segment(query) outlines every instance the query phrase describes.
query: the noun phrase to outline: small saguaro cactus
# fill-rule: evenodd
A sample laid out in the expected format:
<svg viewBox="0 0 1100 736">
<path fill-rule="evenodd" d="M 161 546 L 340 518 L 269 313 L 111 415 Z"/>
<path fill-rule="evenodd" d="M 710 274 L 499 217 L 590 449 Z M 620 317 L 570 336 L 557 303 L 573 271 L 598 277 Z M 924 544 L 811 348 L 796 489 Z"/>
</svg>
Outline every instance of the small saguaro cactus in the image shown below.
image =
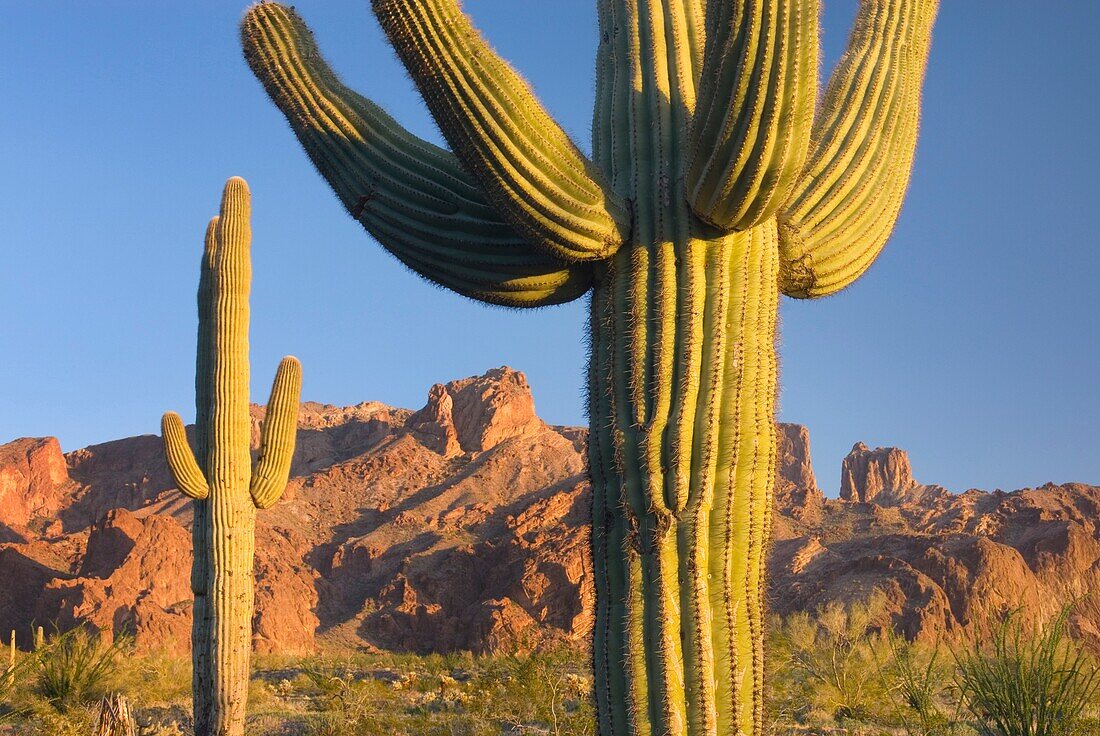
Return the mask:
<svg viewBox="0 0 1100 736">
<path fill-rule="evenodd" d="M 170 412 L 163 415 L 162 431 L 167 459 L 179 490 L 194 500 L 192 591 L 194 595 L 193 624 L 193 685 L 195 736 L 236 736 L 243 734 L 249 677 L 254 596 L 254 529 L 256 509 L 268 508 L 280 498 L 287 484 L 294 449 L 302 370 L 296 358 L 285 356 L 278 368 L 262 427 L 259 460 L 253 469 L 250 446 L 248 329 L 251 270 L 250 194 L 244 179 L 233 177 L 225 185 L 220 212 L 208 225 L 198 287 L 198 337 L 195 386 L 196 396 L 195 451 L 190 448 L 180 415 Z"/>
<path fill-rule="evenodd" d="M 10 689 L 14 687 L 17 656 L 16 639 L 16 635 L 14 629 L 10 633 L 9 644 L 8 661 L 4 676 L 4 681 L 5 689 Z"/>
<path fill-rule="evenodd" d="M 422 276 L 482 302 L 532 308 L 590 295 L 589 470 L 593 491 L 592 547 L 596 594 L 593 642 L 598 729 L 603 736 L 759 736 L 763 731 L 763 582 L 776 463 L 775 402 L 778 372 L 775 338 L 779 294 L 810 299 L 838 292 L 864 273 L 884 245 L 899 212 L 916 146 L 921 87 L 938 0 L 861 0 L 850 42 L 818 104 L 819 0 L 597 0 L 599 35 L 592 156 L 586 158 L 538 102 L 524 80 L 494 53 L 454 0 L 371 0 L 375 14 L 451 147 L 451 152 L 414 137 L 375 104 L 345 87 L 322 59 L 311 33 L 293 9 L 266 2 L 250 8 L 241 27 L 246 59 L 343 205 L 387 250 Z"/>
</svg>

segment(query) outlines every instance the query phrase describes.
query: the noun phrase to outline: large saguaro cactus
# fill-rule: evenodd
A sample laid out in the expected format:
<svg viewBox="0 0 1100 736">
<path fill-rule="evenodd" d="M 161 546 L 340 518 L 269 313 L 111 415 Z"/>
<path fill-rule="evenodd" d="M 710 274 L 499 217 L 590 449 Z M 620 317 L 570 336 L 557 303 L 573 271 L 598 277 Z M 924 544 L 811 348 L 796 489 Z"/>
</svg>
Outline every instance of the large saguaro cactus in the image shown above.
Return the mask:
<svg viewBox="0 0 1100 736">
<path fill-rule="evenodd" d="M 234 177 L 226 183 L 219 214 L 208 225 L 198 288 L 199 323 L 196 368 L 196 405 L 195 452 L 189 446 L 180 415 L 170 412 L 163 415 L 162 432 L 168 461 L 179 490 L 194 500 L 192 589 L 194 594 L 192 649 L 195 736 L 238 736 L 243 733 L 248 688 L 254 594 L 254 529 L 256 509 L 272 506 L 281 496 L 287 484 L 294 447 L 302 368 L 294 357 L 285 357 L 278 368 L 262 427 L 260 455 L 256 468 L 252 467 L 248 345 L 250 272 L 250 195 L 245 180 Z"/>
<path fill-rule="evenodd" d="M 450 145 L 451 153 L 412 136 L 375 104 L 346 88 L 325 64 L 308 29 L 292 9 L 265 2 L 250 9 L 241 27 L 246 59 L 348 211 L 391 253 L 426 278 L 481 301 L 530 308 L 572 300 L 590 291 L 589 466 L 594 496 L 592 544 L 596 582 L 594 661 L 599 730 L 604 736 L 761 734 L 764 658 L 761 590 L 775 465 L 776 325 L 779 293 L 806 299 L 832 294 L 853 282 L 873 262 L 893 227 L 908 180 L 917 134 L 919 98 L 937 0 L 862 0 L 848 47 L 817 106 L 818 0 L 597 0 L 600 31 L 592 158 L 582 155 L 514 71 L 496 55 L 453 0 L 372 0 L 375 14 Z"/>
</svg>

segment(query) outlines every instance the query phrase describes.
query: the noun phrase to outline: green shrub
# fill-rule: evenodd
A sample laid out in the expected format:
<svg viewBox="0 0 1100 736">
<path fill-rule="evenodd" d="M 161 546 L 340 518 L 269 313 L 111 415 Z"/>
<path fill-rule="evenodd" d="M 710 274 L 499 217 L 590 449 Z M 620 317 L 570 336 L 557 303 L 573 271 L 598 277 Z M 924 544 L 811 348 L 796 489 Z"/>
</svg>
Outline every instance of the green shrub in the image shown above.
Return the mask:
<svg viewBox="0 0 1100 736">
<path fill-rule="evenodd" d="M 864 601 L 845 605 L 833 602 L 813 614 L 797 613 L 773 624 L 771 641 L 772 663 L 775 668 L 770 684 L 772 689 L 771 709 L 775 719 L 787 719 L 802 723 L 828 718 L 838 723 L 869 721 L 880 711 L 885 700 L 877 663 L 888 658 L 883 620 L 884 600 L 879 592 Z"/>
<path fill-rule="evenodd" d="M 112 644 L 104 644 L 101 639 L 82 627 L 78 627 L 63 633 L 56 631 L 37 648 L 33 659 L 36 671 L 36 689 L 37 693 L 61 711 L 79 704 L 84 704 L 104 693 L 104 680 L 116 671 L 116 656 L 130 643 L 127 637 L 117 637 Z"/>
<path fill-rule="evenodd" d="M 983 736 L 1069 736 L 1081 733 L 1080 722 L 1084 709 L 1096 695 L 1100 682 L 1100 673 L 1087 657 L 1066 635 L 1066 613 L 1064 612 L 1049 625 L 1034 635 L 1028 634 L 1017 615 L 1008 616 L 994 631 L 989 647 L 978 644 L 958 658 L 958 681 L 963 703 L 975 718 L 978 732 Z"/>
<path fill-rule="evenodd" d="M 889 661 L 880 664 L 879 669 L 885 689 L 894 705 L 894 720 L 910 736 L 950 736 L 961 732 L 963 727 L 958 718 L 957 689 L 953 687 L 952 668 L 945 658 L 938 642 L 930 647 L 908 642 L 896 633 L 887 633 L 886 640 L 889 650 Z"/>
</svg>

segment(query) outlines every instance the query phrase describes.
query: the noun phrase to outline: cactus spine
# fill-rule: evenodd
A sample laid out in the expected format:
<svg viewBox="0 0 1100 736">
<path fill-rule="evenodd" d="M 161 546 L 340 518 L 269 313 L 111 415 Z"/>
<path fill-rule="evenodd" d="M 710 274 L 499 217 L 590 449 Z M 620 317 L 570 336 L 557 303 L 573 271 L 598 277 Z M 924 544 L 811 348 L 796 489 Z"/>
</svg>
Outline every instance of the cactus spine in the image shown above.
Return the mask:
<svg viewBox="0 0 1100 736">
<path fill-rule="evenodd" d="M 286 487 L 292 459 L 302 371 L 296 358 L 285 357 L 278 368 L 262 429 L 259 461 L 253 469 L 250 450 L 249 375 L 248 347 L 250 270 L 250 194 L 245 181 L 235 176 L 225 186 L 219 215 L 209 223 L 200 272 L 198 295 L 199 326 L 196 365 L 196 405 L 195 452 L 189 446 L 181 417 L 167 412 L 161 421 L 165 452 L 179 490 L 194 500 L 192 589 L 195 597 L 193 632 L 193 685 L 195 732 L 197 736 L 235 736 L 243 734 L 249 677 L 254 589 L 254 526 L 256 509 L 272 506 Z"/>
<path fill-rule="evenodd" d="M 422 276 L 481 301 L 525 308 L 560 303 L 590 291 L 589 466 L 594 498 L 592 547 L 597 590 L 594 659 L 599 732 L 604 736 L 759 734 L 763 733 L 763 578 L 775 464 L 776 326 L 779 294 L 809 299 L 839 291 L 861 275 L 884 245 L 901 206 L 915 148 L 921 86 L 938 0 L 862 0 L 849 46 L 817 107 L 818 0 L 597 0 L 600 29 L 592 159 L 581 154 L 513 70 L 498 58 L 453 0 L 372 0 L 375 14 L 451 146 L 451 153 L 411 136 L 375 104 L 346 88 L 320 57 L 311 33 L 292 9 L 266 2 L 249 9 L 241 28 L 246 59 L 350 214 L 389 251 Z"/>
</svg>

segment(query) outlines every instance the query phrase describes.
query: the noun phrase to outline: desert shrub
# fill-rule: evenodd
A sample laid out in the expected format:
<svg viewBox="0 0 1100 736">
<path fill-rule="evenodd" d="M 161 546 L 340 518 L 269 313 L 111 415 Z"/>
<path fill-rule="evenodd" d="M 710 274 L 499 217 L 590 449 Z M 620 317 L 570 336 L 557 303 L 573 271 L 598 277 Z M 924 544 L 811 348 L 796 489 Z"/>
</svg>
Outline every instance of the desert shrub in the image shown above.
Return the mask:
<svg viewBox="0 0 1100 736">
<path fill-rule="evenodd" d="M 588 661 L 580 661 L 573 655 L 563 652 L 525 657 L 505 657 L 489 660 L 483 673 L 472 682 L 469 711 L 481 719 L 495 723 L 506 733 L 542 733 L 551 736 L 588 736 L 595 733 L 595 717 L 592 701 L 592 680 Z"/>
<path fill-rule="evenodd" d="M 37 648 L 33 657 L 36 678 L 35 687 L 39 695 L 61 711 L 79 704 L 84 704 L 104 693 L 105 680 L 116 672 L 116 658 L 129 644 L 127 637 L 117 637 L 112 644 L 107 644 L 84 628 L 78 627 L 63 633 L 56 631 Z"/>
<path fill-rule="evenodd" d="M 139 656 L 129 656 L 115 660 L 115 664 L 104 683 L 110 690 L 124 693 L 136 707 L 146 707 L 151 705 L 170 706 L 175 705 L 190 708 L 191 694 L 191 661 L 189 657 L 175 657 L 160 653 L 152 653 Z"/>
<path fill-rule="evenodd" d="M 834 601 L 813 614 L 797 613 L 772 624 L 770 659 L 773 669 L 771 710 L 775 719 L 787 719 L 802 723 L 825 717 L 839 723 L 867 721 L 878 713 L 885 699 L 878 663 L 886 660 L 888 652 L 882 619 L 884 599 L 878 592 L 864 601 L 844 605 Z"/>
<path fill-rule="evenodd" d="M 304 696 L 310 709 L 297 720 L 300 732 L 309 736 L 563 736 L 589 736 L 595 732 L 591 695 L 592 682 L 587 658 L 582 653 L 565 651 L 518 657 L 504 656 L 477 657 L 467 654 L 418 656 L 386 654 L 309 659 L 296 663 L 286 663 L 259 675 L 267 681 L 270 697 L 282 702 L 285 708 L 301 707 Z"/>
<path fill-rule="evenodd" d="M 1038 632 L 1027 632 L 1018 615 L 1007 616 L 993 631 L 990 642 L 985 646 L 978 644 L 958 657 L 958 681 L 963 703 L 975 719 L 975 725 L 981 736 L 1068 736 L 1084 732 L 1082 716 L 1085 709 L 1095 697 L 1100 686 L 1100 672 L 1079 647 L 1066 637 L 1066 614 L 1064 613 Z"/>
<path fill-rule="evenodd" d="M 22 736 L 88 736 L 95 725 L 97 712 L 91 704 L 75 704 L 61 710 L 43 699 L 32 699 L 20 710 L 25 722 L 15 732 Z"/>
<path fill-rule="evenodd" d="M 938 642 L 933 646 L 924 646 L 909 642 L 891 631 L 885 636 L 889 657 L 888 661 L 879 663 L 879 672 L 883 682 L 885 692 L 889 694 L 893 707 L 893 721 L 910 736 L 950 736 L 962 732 L 963 727 L 959 720 L 957 691 L 953 683 L 953 668 L 949 657 L 945 656 Z"/>
</svg>

